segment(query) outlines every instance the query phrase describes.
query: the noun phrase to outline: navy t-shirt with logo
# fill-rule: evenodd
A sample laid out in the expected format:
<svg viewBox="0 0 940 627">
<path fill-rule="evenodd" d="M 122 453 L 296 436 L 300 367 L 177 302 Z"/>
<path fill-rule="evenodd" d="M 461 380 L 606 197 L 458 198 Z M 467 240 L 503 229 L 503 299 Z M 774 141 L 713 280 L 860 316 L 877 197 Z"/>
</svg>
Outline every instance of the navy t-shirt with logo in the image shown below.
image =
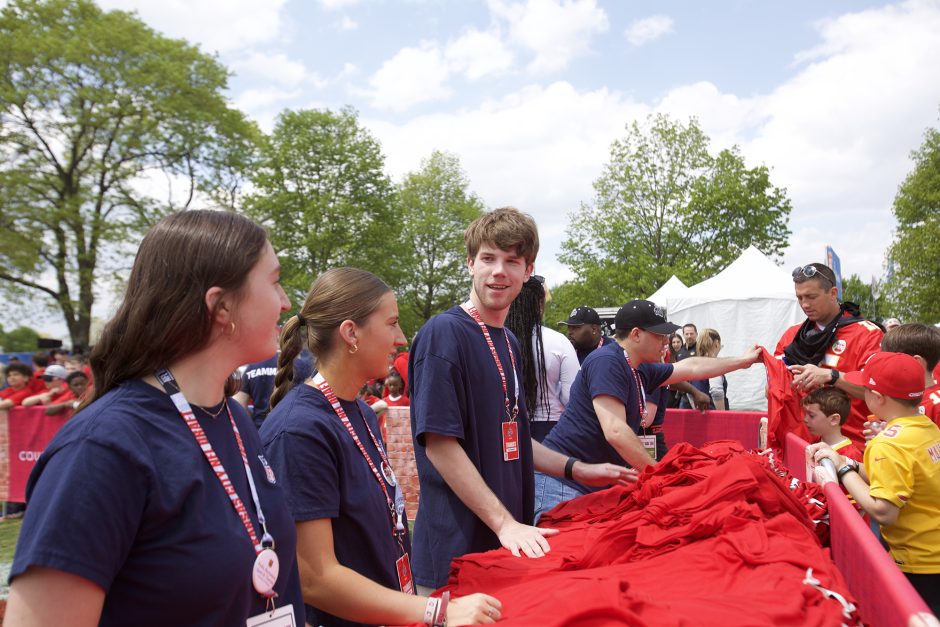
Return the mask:
<svg viewBox="0 0 940 627">
<path fill-rule="evenodd" d="M 106 591 L 100 625 L 162 626 L 168 625 L 244 625 L 247 617 L 264 612 L 265 602 L 253 588 L 251 574 L 256 555 L 246 530 L 220 482 L 169 396 L 141 380 L 127 381 L 78 413 L 62 427 L 42 454 L 27 487 L 28 506 L 10 576 L 12 580 L 32 566 L 53 568 L 88 579 Z M 242 437 L 268 528 L 275 540 L 281 571 L 277 581 L 278 605 L 292 603 L 298 623 L 304 618 L 296 559 L 296 532 L 281 488 L 266 469 L 258 434 L 243 409 L 231 399 L 229 405 Z M 226 411 L 213 418 L 197 409 L 194 413 L 249 513 L 259 539 L 261 532 L 243 463 Z"/>
<path fill-rule="evenodd" d="M 339 563 L 388 588 L 399 590 L 396 562 L 401 556 L 401 548 L 392 533 L 392 524 L 385 496 L 369 465 L 347 430 L 321 391 L 305 383 L 293 388 L 269 414 L 260 431 L 265 453 L 285 493 L 294 521 L 299 522 L 331 518 L 334 552 Z M 366 422 L 381 445 L 379 426 L 374 412 L 363 402 L 342 400 L 341 404 L 362 444 L 377 469 L 381 469 L 381 457 L 366 429 Z M 307 621 L 311 624 L 332 627 L 360 624 L 341 619 L 307 605 Z M 411 550 L 406 528 L 402 541 L 405 551 Z M 386 481 L 389 495 L 394 498 L 394 487 Z"/>
<path fill-rule="evenodd" d="M 241 378 L 241 390 L 249 395 L 252 400 L 252 420 L 259 429 L 269 412 L 270 398 L 274 389 L 274 383 L 277 372 L 278 354 L 276 354 L 269 359 L 246 366 Z M 312 374 L 313 366 L 309 352 L 305 351 L 294 361 L 294 376 L 293 380 L 299 384 Z"/>
<path fill-rule="evenodd" d="M 627 423 L 635 433 L 640 429 L 640 402 L 637 395 L 636 383 L 625 358 L 623 349 L 615 342 L 592 352 L 584 362 L 570 389 L 569 402 L 558 423 L 542 444 L 565 455 L 590 463 L 612 463 L 624 466 L 626 462 L 607 441 L 593 406 L 593 398 L 604 394 L 621 400 L 626 410 Z M 673 364 L 643 363 L 637 369 L 644 393 L 653 392 L 673 374 Z M 578 489 L 583 491 L 585 486 L 577 484 Z"/>
<path fill-rule="evenodd" d="M 455 307 L 429 320 L 418 333 L 412 346 L 409 365 L 412 431 L 421 491 L 419 507 L 414 529 L 413 569 L 416 583 L 435 588 L 446 585 L 451 559 L 469 553 L 494 549 L 500 546 L 498 538 L 452 491 L 427 457 L 424 438 L 428 433 L 455 437 L 488 486 L 517 521 L 528 524 L 533 521 L 534 477 L 531 437 L 523 396 L 519 395 L 518 432 L 520 459 L 505 462 L 503 457 L 502 424 L 505 419 L 505 398 L 499 372 L 479 326 L 461 307 Z M 519 369 L 521 352 L 517 339 L 507 329 L 487 326 L 505 374 L 510 403 L 514 403 L 517 388 L 505 340 L 508 334 Z"/>
</svg>

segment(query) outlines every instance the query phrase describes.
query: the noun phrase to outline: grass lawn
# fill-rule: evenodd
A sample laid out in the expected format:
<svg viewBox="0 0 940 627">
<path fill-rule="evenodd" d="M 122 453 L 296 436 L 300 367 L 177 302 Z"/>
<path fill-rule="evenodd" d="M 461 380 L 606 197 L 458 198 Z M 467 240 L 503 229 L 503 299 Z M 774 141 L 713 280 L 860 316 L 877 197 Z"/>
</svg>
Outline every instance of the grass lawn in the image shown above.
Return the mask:
<svg viewBox="0 0 940 627">
<path fill-rule="evenodd" d="M 23 519 L 13 519 L 0 521 L 0 563 L 8 563 L 12 562 L 15 548 Z"/>
</svg>

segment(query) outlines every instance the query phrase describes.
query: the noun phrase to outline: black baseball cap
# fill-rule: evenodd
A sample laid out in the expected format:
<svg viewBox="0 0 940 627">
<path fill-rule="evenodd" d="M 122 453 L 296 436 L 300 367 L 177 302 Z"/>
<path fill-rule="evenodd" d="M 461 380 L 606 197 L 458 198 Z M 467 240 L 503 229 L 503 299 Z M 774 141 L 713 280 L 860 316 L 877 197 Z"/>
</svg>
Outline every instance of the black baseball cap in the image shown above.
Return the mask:
<svg viewBox="0 0 940 627">
<path fill-rule="evenodd" d="M 647 300 L 632 300 L 621 307 L 618 311 L 615 318 L 615 330 L 629 331 L 635 327 L 654 333 L 662 335 L 669 335 L 676 332 L 681 326 L 666 321 L 664 309 Z"/>
<path fill-rule="evenodd" d="M 586 324 L 593 324 L 600 325 L 601 321 L 600 317 L 596 311 L 592 308 L 583 306 L 572 310 L 567 321 L 558 322 L 561 324 L 565 324 L 569 326 L 580 326 Z"/>
</svg>

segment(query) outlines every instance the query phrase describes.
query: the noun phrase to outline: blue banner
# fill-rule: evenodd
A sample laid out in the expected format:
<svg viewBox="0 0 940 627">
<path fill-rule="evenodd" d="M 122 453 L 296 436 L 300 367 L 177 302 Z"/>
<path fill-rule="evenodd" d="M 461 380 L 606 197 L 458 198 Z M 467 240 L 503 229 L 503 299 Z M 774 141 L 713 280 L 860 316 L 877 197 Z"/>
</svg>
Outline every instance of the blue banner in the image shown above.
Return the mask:
<svg viewBox="0 0 940 627">
<path fill-rule="evenodd" d="M 836 286 L 838 289 L 838 299 L 842 301 L 842 285 L 841 266 L 840 259 L 831 246 L 826 246 L 826 265 L 834 272 L 836 280 Z"/>
</svg>

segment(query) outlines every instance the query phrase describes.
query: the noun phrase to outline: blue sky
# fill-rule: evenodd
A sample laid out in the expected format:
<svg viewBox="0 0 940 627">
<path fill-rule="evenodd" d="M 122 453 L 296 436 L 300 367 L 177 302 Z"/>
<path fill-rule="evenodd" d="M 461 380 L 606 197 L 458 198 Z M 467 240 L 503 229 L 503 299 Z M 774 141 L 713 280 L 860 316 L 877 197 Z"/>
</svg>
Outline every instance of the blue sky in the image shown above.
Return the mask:
<svg viewBox="0 0 940 627">
<path fill-rule="evenodd" d="M 912 168 L 908 153 L 921 144 L 924 128 L 940 124 L 940 0 L 897 2 L 793 0 L 786 2 L 731 0 L 725 2 L 558 0 L 101 0 L 101 6 L 136 11 L 145 22 L 167 35 L 187 39 L 214 53 L 235 73 L 230 82 L 231 101 L 269 131 L 282 109 L 353 106 L 382 144 L 389 173 L 397 180 L 436 148 L 458 154 L 474 190 L 489 207 L 512 204 L 536 216 L 544 244 L 536 268 L 554 284 L 572 276 L 556 259 L 571 212 L 592 199 L 592 183 L 608 158 L 610 142 L 624 135 L 624 126 L 659 111 L 684 120 L 695 115 L 711 139 L 713 153 L 737 143 L 749 166 L 768 165 L 773 184 L 786 188 L 793 203 L 791 243 L 784 260 L 787 267 L 821 259 L 828 243 L 841 255 L 844 274 L 879 275 L 894 224 L 890 208 L 899 183 Z"/>
</svg>

